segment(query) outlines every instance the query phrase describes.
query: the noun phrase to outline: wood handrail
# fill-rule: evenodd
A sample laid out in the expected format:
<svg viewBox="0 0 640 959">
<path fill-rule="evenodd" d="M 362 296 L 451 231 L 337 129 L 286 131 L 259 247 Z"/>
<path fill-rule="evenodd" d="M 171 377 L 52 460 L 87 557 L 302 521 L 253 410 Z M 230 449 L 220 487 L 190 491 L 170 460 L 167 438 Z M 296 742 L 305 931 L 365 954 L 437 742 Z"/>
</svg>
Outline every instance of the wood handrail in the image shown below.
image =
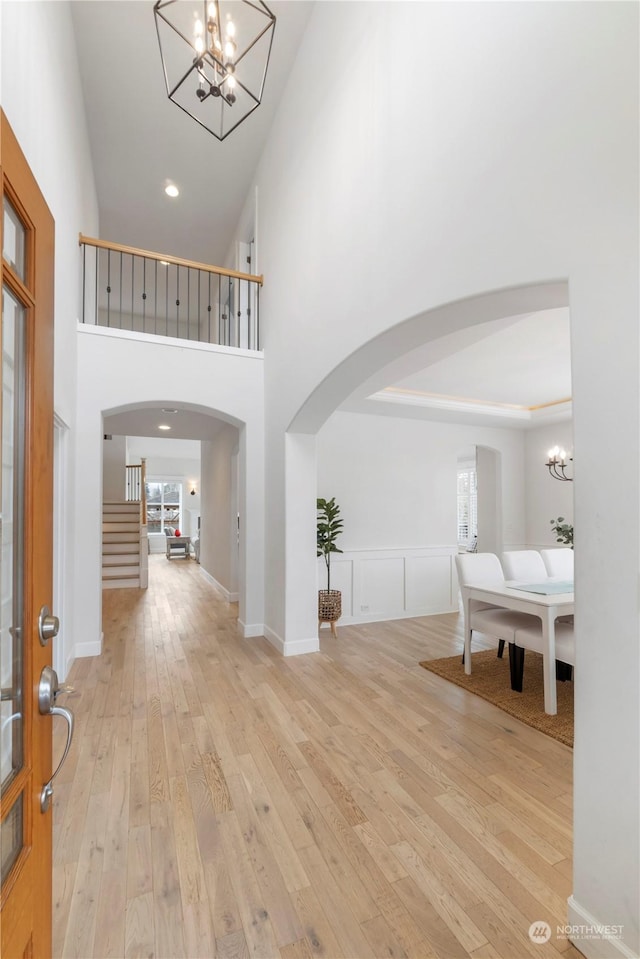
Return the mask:
<svg viewBox="0 0 640 959">
<path fill-rule="evenodd" d="M 185 267 L 232 278 L 254 282 L 262 286 L 264 281 L 263 275 L 253 275 L 197 262 L 164 254 L 157 253 L 137 248 L 109 242 L 79 234 L 79 246 L 85 245 L 130 255 L 139 256 L 173 265 Z"/>
</svg>

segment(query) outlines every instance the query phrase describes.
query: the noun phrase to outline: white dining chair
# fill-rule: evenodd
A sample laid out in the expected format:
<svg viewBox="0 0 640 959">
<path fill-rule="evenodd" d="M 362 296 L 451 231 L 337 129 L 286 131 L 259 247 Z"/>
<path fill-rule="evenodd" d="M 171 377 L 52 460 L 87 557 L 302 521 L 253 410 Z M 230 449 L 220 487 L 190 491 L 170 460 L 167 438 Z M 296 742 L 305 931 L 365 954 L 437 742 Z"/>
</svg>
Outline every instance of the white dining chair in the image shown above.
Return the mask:
<svg viewBox="0 0 640 959">
<path fill-rule="evenodd" d="M 546 581 L 549 575 L 541 554 L 536 550 L 515 550 L 502 553 L 501 559 L 505 580 L 515 580 L 524 583 L 537 583 Z"/>
<path fill-rule="evenodd" d="M 571 548 L 566 547 L 545 549 L 539 551 L 549 576 L 558 577 L 562 579 L 573 580 L 574 576 L 574 552 Z"/>
<path fill-rule="evenodd" d="M 469 622 L 465 621 L 464 628 L 470 639 L 474 630 L 498 639 L 498 657 L 502 658 L 505 642 L 513 643 L 516 629 L 520 628 L 533 627 L 539 622 L 535 616 L 506 609 L 497 605 L 473 601 L 474 605 L 469 611 Z M 490 553 L 468 553 L 456 555 L 455 560 L 460 586 L 503 586 L 505 582 L 503 570 L 497 555 Z"/>
<path fill-rule="evenodd" d="M 509 651 L 511 678 L 511 689 L 522 693 L 525 650 L 530 650 L 544 655 L 544 647 L 540 622 L 538 625 L 516 629 L 513 644 L 510 644 Z M 561 681 L 573 679 L 573 668 L 575 664 L 575 640 L 573 623 L 568 623 L 557 621 L 555 628 L 556 678 Z"/>
</svg>

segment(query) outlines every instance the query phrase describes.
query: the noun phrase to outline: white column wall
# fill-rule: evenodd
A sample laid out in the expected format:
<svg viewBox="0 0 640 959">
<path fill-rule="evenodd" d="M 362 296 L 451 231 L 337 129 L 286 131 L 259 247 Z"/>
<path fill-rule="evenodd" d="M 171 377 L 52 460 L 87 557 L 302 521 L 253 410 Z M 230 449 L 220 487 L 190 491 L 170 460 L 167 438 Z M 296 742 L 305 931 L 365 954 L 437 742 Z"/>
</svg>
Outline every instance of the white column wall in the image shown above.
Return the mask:
<svg viewBox="0 0 640 959">
<path fill-rule="evenodd" d="M 80 492 L 76 502 L 77 523 L 75 585 L 75 605 L 80 638 L 76 642 L 75 655 L 94 655 L 101 648 L 100 519 L 100 493 L 102 478 L 102 414 L 122 407 L 155 406 L 172 406 L 206 412 L 236 424 L 240 429 L 241 492 L 242 510 L 246 518 L 245 537 L 246 547 L 240 555 L 239 612 L 246 635 L 262 634 L 263 608 L 263 511 L 264 507 L 263 472 L 263 362 L 261 354 L 232 352 L 224 348 L 182 343 L 163 338 L 150 342 L 134 334 L 80 326 L 78 330 L 78 442 L 83 448 L 82 469 L 78 484 Z M 159 386 L 157 370 L 171 369 L 174 376 L 163 386 Z"/>
<path fill-rule="evenodd" d="M 478 551 L 499 554 L 504 550 L 502 513 L 502 497 L 503 481 L 501 456 L 498 450 L 479 444 L 476 449 L 478 528 Z"/>
<path fill-rule="evenodd" d="M 82 456 L 75 429 L 76 397 L 76 324 L 81 312 L 78 237 L 81 232 L 98 235 L 98 209 L 69 2 L 15 2 L 4 0 L 0 4 L 0 102 L 55 220 L 55 280 L 54 403 L 57 416 L 67 426 L 57 477 L 65 494 L 55 521 L 65 550 L 55 557 L 54 577 L 59 585 L 64 614 L 55 657 L 61 680 L 73 656 L 73 648 L 79 637 L 75 615 L 75 542 L 76 458 Z"/>
<path fill-rule="evenodd" d="M 237 495 L 234 489 L 234 455 L 238 448 L 239 438 L 237 428 L 226 425 L 218 432 L 212 441 L 202 441 L 202 502 L 200 556 L 201 567 L 222 589 L 230 601 L 237 600 L 237 584 L 233 580 L 233 565 L 232 551 L 237 549 L 233 518 L 233 507 L 237 500 Z"/>
<path fill-rule="evenodd" d="M 572 327 L 575 447 L 580 457 L 580 483 L 575 483 L 575 519 L 581 540 L 576 559 L 576 623 L 580 631 L 579 683 L 576 710 L 575 890 L 570 914 L 624 925 L 624 942 L 632 954 L 640 952 L 638 860 L 639 650 L 637 609 L 639 429 L 638 374 L 638 4 L 328 3 L 316 4 L 256 178 L 260 197 L 260 266 L 268 280 L 260 300 L 265 329 L 268 511 L 266 522 L 268 623 L 294 641 L 308 636 L 301 604 L 310 601 L 300 570 L 307 569 L 313 522 L 313 492 L 305 462 L 290 470 L 281 436 L 310 394 L 350 355 L 353 380 L 335 382 L 335 406 L 357 384 L 358 349 L 390 327 L 435 307 L 491 291 L 560 279 L 569 282 Z M 329 45 L 335 62 L 348 63 L 336 98 L 320 82 Z M 394 84 L 380 64 L 401 64 L 401 78 Z M 615 473 L 601 453 L 613 447 L 617 452 Z M 601 638 L 615 635 L 616 657 Z M 601 946 L 582 940 L 579 947 L 588 953 Z M 434 334 L 426 316 L 424 339 Z"/>
<path fill-rule="evenodd" d="M 102 500 L 122 502 L 126 496 L 126 436 L 113 435 L 110 439 L 103 439 L 103 469 Z"/>
</svg>

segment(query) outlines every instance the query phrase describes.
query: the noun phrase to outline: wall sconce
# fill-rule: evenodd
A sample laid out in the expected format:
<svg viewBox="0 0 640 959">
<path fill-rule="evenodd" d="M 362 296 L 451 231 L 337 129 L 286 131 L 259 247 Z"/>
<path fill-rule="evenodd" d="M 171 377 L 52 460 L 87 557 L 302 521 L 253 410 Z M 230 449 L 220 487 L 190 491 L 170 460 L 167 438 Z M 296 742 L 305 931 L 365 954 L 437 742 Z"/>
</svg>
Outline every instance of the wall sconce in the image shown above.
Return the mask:
<svg viewBox="0 0 640 959">
<path fill-rule="evenodd" d="M 565 450 L 556 446 L 548 451 L 549 460 L 545 464 L 549 470 L 551 476 L 556 479 L 562 481 L 573 481 L 573 477 L 567 476 L 565 472 L 568 462 L 573 462 L 573 458 L 569 456 Z"/>
<path fill-rule="evenodd" d="M 190 495 L 192 495 L 192 496 L 196 494 L 196 485 L 194 482 L 190 491 Z"/>
</svg>

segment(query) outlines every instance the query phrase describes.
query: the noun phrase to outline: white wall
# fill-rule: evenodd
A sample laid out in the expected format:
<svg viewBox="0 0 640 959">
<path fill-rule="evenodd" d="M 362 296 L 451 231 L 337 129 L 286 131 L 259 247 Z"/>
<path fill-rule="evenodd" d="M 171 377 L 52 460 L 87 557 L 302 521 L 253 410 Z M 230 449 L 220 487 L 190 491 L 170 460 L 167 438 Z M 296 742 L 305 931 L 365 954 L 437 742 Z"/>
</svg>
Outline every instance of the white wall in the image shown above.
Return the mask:
<svg viewBox="0 0 640 959">
<path fill-rule="evenodd" d="M 502 290 L 505 311 L 512 291 L 558 279 L 570 291 L 575 448 L 579 450 L 580 482 L 574 483 L 575 520 L 581 542 L 576 557 L 576 624 L 580 631 L 576 717 L 575 878 L 571 914 L 624 925 L 625 943 L 633 955 L 640 952 L 638 859 L 640 718 L 637 588 L 639 567 L 638 210 L 638 4 L 441 3 L 407 4 L 316 3 L 257 175 L 260 200 L 260 267 L 267 279 L 260 301 L 265 333 L 266 472 L 267 626 L 287 641 L 304 643 L 314 635 L 315 559 L 311 560 L 314 525 L 314 432 L 370 369 L 374 357 L 382 366 L 403 346 L 385 331 L 422 333 L 422 343 L 444 332 L 437 309 L 454 303 L 468 325 L 479 320 L 464 313 L 480 295 Z M 340 97 L 329 96 L 322 82 L 328 45 L 336 62 L 350 64 L 341 77 Z M 402 63 L 400 90 L 377 65 Z M 309 401 L 315 417 L 296 419 L 297 434 L 284 432 Z M 595 956 L 600 945 L 581 940 L 580 947 Z M 615 472 L 601 451 L 617 452 Z M 616 636 L 614 656 L 602 636 Z M 547 305 L 562 306 L 561 290 Z"/>
<path fill-rule="evenodd" d="M 212 441 L 203 441 L 202 446 L 202 508 L 200 560 L 203 571 L 213 579 L 231 602 L 237 600 L 237 565 L 233 554 L 237 552 L 237 510 L 235 506 L 237 499 L 235 469 L 235 454 L 238 449 L 238 430 L 230 426 L 225 426 Z"/>
<path fill-rule="evenodd" d="M 574 483 L 558 481 L 552 477 L 544 465 L 548 459 L 548 451 L 556 445 L 574 454 L 572 422 L 563 421 L 553 425 L 540 427 L 526 433 L 525 446 L 525 459 L 526 497 L 527 510 L 526 521 L 527 540 L 532 548 L 545 548 L 556 545 L 556 537 L 552 530 L 550 521 L 561 516 L 569 523 L 573 522 L 574 509 L 573 505 Z M 574 464 L 570 463 L 567 470 L 568 475 L 573 476 L 575 472 Z"/>
<path fill-rule="evenodd" d="M 344 553 L 332 559 L 332 587 L 343 591 L 342 625 L 452 611 L 458 608 L 458 590 L 453 557 L 457 552 L 457 473 L 459 457 L 477 443 L 496 451 L 501 472 L 498 478 L 503 495 L 490 501 L 491 515 L 484 518 L 491 549 L 501 552 L 503 528 L 510 534 L 504 548 L 522 548 L 525 544 L 524 459 L 524 434 L 520 430 L 483 428 L 408 418 L 337 412 L 330 417 L 317 435 L 317 494 L 327 499 L 336 496 L 345 528 L 338 544 Z M 317 561 L 317 588 L 327 588 L 324 561 Z"/>
<path fill-rule="evenodd" d="M 240 553 L 239 576 L 240 630 L 245 636 L 263 635 L 263 379 L 263 360 L 261 354 L 232 352 L 224 348 L 184 342 L 159 337 L 149 342 L 132 333 L 78 326 L 78 440 L 83 447 L 82 489 L 76 505 L 78 522 L 76 576 L 77 617 L 85 645 L 76 649 L 76 655 L 91 654 L 100 649 L 101 634 L 100 621 L 101 599 L 99 557 L 102 424 L 103 413 L 112 413 L 124 407 L 173 406 L 205 412 L 238 425 L 240 436 L 240 491 L 241 511 L 246 518 Z M 176 375 L 159 388 L 157 370 L 170 368 Z"/>
<path fill-rule="evenodd" d="M 63 456 L 56 473 L 64 497 L 54 521 L 65 547 L 54 560 L 56 567 L 54 573 L 63 601 L 61 629 L 57 642 L 65 647 L 54 652 L 59 674 L 63 680 L 73 656 L 73 648 L 80 635 L 74 607 L 76 458 L 83 453 L 77 447 L 75 428 L 76 381 L 76 323 L 80 313 L 79 252 L 78 233 L 98 235 L 98 210 L 69 3 L 18 2 L 0 2 L 0 101 L 55 220 L 55 303 L 54 402 L 59 421 L 66 426 L 64 442 L 59 448 Z"/>
<path fill-rule="evenodd" d="M 317 435 L 317 495 L 327 498 L 335 496 L 341 507 L 345 530 L 340 545 L 347 550 L 457 545 L 457 456 L 475 443 L 494 447 L 502 453 L 503 483 L 502 518 L 508 548 L 517 548 L 525 543 L 524 462 L 524 434 L 518 430 L 482 428 L 422 420 L 340 412 L 335 412 Z M 315 504 L 314 491 L 310 489 L 309 496 Z"/>
<path fill-rule="evenodd" d="M 503 513 L 502 504 L 503 490 L 508 489 L 511 483 L 504 481 L 500 451 L 484 445 L 476 445 L 476 452 L 478 529 L 477 547 L 479 552 L 491 552 L 498 555 L 506 548 L 503 538 Z M 519 529 L 522 529 L 525 509 L 522 495 L 519 521 Z M 524 488 L 521 482 L 519 489 L 523 495 Z"/>
<path fill-rule="evenodd" d="M 103 439 L 103 476 L 102 497 L 103 501 L 111 501 L 122 502 L 126 496 L 126 476 L 125 467 L 127 463 L 126 436 L 112 435 L 110 439 Z"/>
</svg>

